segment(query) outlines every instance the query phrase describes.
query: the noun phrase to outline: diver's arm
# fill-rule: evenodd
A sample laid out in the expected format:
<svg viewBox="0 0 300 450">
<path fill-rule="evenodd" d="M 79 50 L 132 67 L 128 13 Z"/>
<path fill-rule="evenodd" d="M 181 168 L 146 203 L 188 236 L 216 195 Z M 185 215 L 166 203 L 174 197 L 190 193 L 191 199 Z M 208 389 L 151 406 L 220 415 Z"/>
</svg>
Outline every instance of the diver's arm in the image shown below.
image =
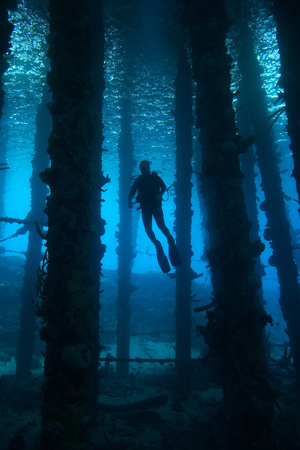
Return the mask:
<svg viewBox="0 0 300 450">
<path fill-rule="evenodd" d="M 166 186 L 163 180 L 161 179 L 163 178 L 157 177 L 159 178 L 159 182 L 160 190 L 161 195 L 163 195 L 166 190 Z"/>
<path fill-rule="evenodd" d="M 157 175 L 158 179 L 158 183 L 160 191 L 159 192 L 156 196 L 156 199 L 161 205 L 162 201 L 162 197 L 164 193 L 166 190 L 166 186 L 163 180 L 158 176 Z"/>
<path fill-rule="evenodd" d="M 133 184 L 130 190 L 128 197 L 128 204 L 129 208 L 133 208 L 133 204 L 132 200 L 138 188 L 138 179 L 136 179 Z"/>
</svg>

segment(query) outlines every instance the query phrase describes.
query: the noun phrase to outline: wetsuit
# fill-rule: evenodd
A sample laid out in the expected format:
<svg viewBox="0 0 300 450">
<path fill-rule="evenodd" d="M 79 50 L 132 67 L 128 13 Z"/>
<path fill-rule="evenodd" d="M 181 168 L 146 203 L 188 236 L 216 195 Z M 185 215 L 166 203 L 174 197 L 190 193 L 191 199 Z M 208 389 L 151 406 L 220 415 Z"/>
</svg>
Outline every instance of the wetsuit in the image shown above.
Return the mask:
<svg viewBox="0 0 300 450">
<path fill-rule="evenodd" d="M 162 195 L 166 190 L 166 186 L 162 179 L 158 176 L 156 172 L 154 172 L 147 174 L 143 174 L 136 178 L 132 186 L 128 197 L 128 201 L 131 202 L 136 192 L 138 192 L 137 198 L 137 202 L 140 203 L 140 207 L 142 211 L 142 218 L 146 233 L 150 239 L 155 245 L 159 244 L 152 229 L 152 217 L 154 217 L 158 227 L 167 238 L 169 242 L 174 240 L 165 224 L 162 206 Z"/>
</svg>

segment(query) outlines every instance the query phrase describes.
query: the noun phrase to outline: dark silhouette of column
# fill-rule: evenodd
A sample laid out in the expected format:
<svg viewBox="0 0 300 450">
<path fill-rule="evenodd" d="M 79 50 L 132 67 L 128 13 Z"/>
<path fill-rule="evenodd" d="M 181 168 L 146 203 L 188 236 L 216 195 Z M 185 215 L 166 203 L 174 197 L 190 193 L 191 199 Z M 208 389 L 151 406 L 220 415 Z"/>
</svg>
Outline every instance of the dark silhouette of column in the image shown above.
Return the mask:
<svg viewBox="0 0 300 450">
<path fill-rule="evenodd" d="M 37 112 L 35 146 L 35 153 L 32 162 L 32 175 L 30 180 L 31 196 L 31 207 L 26 219 L 32 225 L 28 226 L 24 225 L 28 230 L 28 245 L 26 253 L 26 258 L 24 270 L 23 287 L 21 292 L 22 304 L 20 323 L 20 330 L 17 350 L 16 355 L 16 375 L 19 380 L 23 380 L 31 377 L 31 364 L 34 351 L 34 345 L 35 335 L 37 331 L 35 302 L 36 303 L 37 270 L 42 258 L 41 250 L 42 244 L 42 240 L 34 224 L 35 220 L 37 223 L 46 222 L 46 217 L 43 211 L 44 209 L 48 188 L 40 179 L 39 174 L 49 163 L 49 156 L 46 151 L 47 147 L 47 142 L 51 129 L 51 117 L 46 105 L 52 97 L 45 91 Z"/>
<path fill-rule="evenodd" d="M 260 78 L 261 70 L 254 51 L 250 30 L 245 30 L 241 36 L 241 44 L 239 64 L 243 79 L 244 96 L 247 96 L 247 106 L 255 137 L 255 143 L 257 150 L 258 165 L 260 169 L 262 180 L 262 186 L 265 196 L 265 200 L 260 207 L 265 211 L 267 219 L 267 231 L 273 253 L 269 260 L 270 265 L 276 267 L 280 286 L 280 305 L 287 324 L 287 332 L 289 337 L 295 365 L 297 383 L 300 387 L 300 329 L 298 325 L 298 317 L 300 317 L 300 295 L 298 281 L 298 271 L 294 258 L 288 220 L 286 216 L 284 198 L 277 156 L 275 150 L 275 144 L 272 135 L 268 130 L 269 126 L 267 104 Z"/>
<path fill-rule="evenodd" d="M 91 38 L 92 33 L 87 0 L 73 0 L 71 6 L 69 0 L 50 0 L 49 6 L 50 20 L 49 48 L 50 68 L 47 79 L 52 95 L 52 101 L 49 106 L 53 122 L 52 131 L 49 138 L 48 152 L 51 160 L 51 167 L 44 170 L 40 175 L 43 181 L 49 185 L 50 191 L 45 210 L 48 217 L 48 230 L 46 236 L 47 251 L 40 275 L 40 293 L 41 299 L 38 312 L 44 323 L 40 333 L 46 345 L 43 393 L 44 397 L 41 412 L 42 421 L 41 432 L 41 450 L 60 448 L 88 449 L 91 445 L 91 426 L 93 415 L 93 407 L 94 341 L 92 321 L 91 274 L 91 238 L 93 231 L 93 225 L 91 219 L 91 181 L 93 122 L 91 118 L 91 102 L 93 90 L 91 82 L 92 59 Z"/>
<path fill-rule="evenodd" d="M 300 200 L 300 86 L 299 82 L 300 76 L 300 67 L 299 63 L 300 43 L 299 23 L 300 7 L 300 3 L 294 0 L 273 0 L 273 12 L 277 27 L 277 39 L 279 47 L 281 64 L 281 76 L 278 83 L 284 91 L 282 98 L 285 102 L 287 119 L 287 131 L 291 141 L 290 146 L 294 161 L 293 177 L 294 175 L 299 198 Z"/>
<path fill-rule="evenodd" d="M 253 143 L 254 139 L 252 135 L 253 132 L 249 117 L 244 106 L 245 105 L 242 86 L 240 86 L 240 92 L 238 98 L 237 111 L 237 123 L 239 135 L 248 140 L 250 144 L 246 152 L 240 155 L 241 166 L 244 177 L 243 182 L 243 186 L 248 216 L 251 223 L 250 238 L 254 241 L 258 239 L 260 234 L 257 200 L 257 193 L 255 181 L 256 174 L 255 167 L 255 151 Z M 262 263 L 260 258 L 258 258 L 255 267 L 255 272 L 262 278 L 265 274 L 264 266 Z M 261 301 L 263 304 L 263 293 L 261 288 L 258 292 Z"/>
<path fill-rule="evenodd" d="M 205 186 L 204 195 L 209 194 L 206 198 L 209 223 L 213 224 L 213 237 L 214 247 L 207 251 L 212 274 L 214 309 L 207 312 L 208 325 L 198 327 L 209 346 L 209 353 L 218 366 L 216 372 L 222 385 L 226 418 L 227 432 L 224 438 L 231 449 L 245 448 L 253 449 L 259 446 L 269 449 L 276 449 L 276 436 L 274 429 L 273 393 L 269 381 L 262 337 L 263 328 L 269 319 L 262 306 L 256 292 L 261 285 L 261 280 L 254 272 L 255 258 L 259 256 L 265 246 L 258 240 L 253 243 L 250 239 L 250 225 L 247 215 L 242 183 L 243 176 L 240 168 L 239 153 L 245 150 L 245 143 L 236 133 L 235 114 L 232 106 L 231 77 L 230 72 L 232 60 L 226 49 L 226 35 L 230 25 L 223 0 L 192 2 L 182 15 L 182 21 L 188 25 L 192 48 L 193 74 L 197 83 L 196 90 L 196 118 L 197 126 L 200 130 L 200 139 L 203 158 L 202 168 L 203 176 L 210 180 L 209 187 Z"/>
<path fill-rule="evenodd" d="M 176 143 L 176 179 L 174 184 L 175 190 L 175 206 L 176 204 L 175 219 L 176 242 L 181 258 L 181 265 L 176 268 L 176 306 L 175 310 L 176 322 L 176 350 L 177 394 L 181 400 L 186 399 L 190 391 L 191 385 L 191 367 L 190 363 L 191 349 L 191 284 L 195 274 L 191 268 L 191 258 L 193 254 L 191 247 L 191 222 L 193 213 L 191 202 L 192 185 L 191 181 L 192 171 L 191 161 L 192 155 L 192 138 L 191 129 L 193 120 L 192 113 L 192 79 L 191 68 L 187 60 L 186 49 L 182 48 L 179 53 L 177 69 L 177 75 L 175 81 L 175 121 Z"/>
<path fill-rule="evenodd" d="M 5 93 L 3 87 L 2 76 L 5 72 L 8 69 L 9 65 L 5 56 L 9 52 L 10 46 L 10 38 L 14 27 L 12 23 L 8 19 L 8 8 L 12 6 L 12 4 L 18 2 L 14 2 L 7 0 L 2 0 L 0 7 L 0 118 L 1 120 L 3 105 L 4 107 L 4 99 Z"/>
<path fill-rule="evenodd" d="M 116 250 L 118 255 L 118 286 L 117 309 L 117 358 L 124 359 L 128 359 L 130 355 L 130 298 L 132 290 L 131 281 L 131 276 L 132 260 L 134 256 L 132 248 L 132 213 L 130 208 L 128 208 L 128 194 L 131 187 L 131 183 L 130 179 L 135 162 L 133 159 L 133 145 L 131 127 L 130 99 L 126 97 L 122 98 L 121 121 L 121 131 L 119 139 L 119 154 L 120 166 L 119 189 L 119 205 L 120 215 L 119 230 L 116 234 L 118 242 L 118 246 Z M 117 373 L 120 375 L 127 375 L 129 371 L 129 362 L 117 362 Z"/>
<path fill-rule="evenodd" d="M 14 0 L 2 0 L 0 7 L 0 132 L 1 130 L 1 121 L 4 102 L 5 93 L 3 87 L 2 75 L 5 73 L 9 66 L 8 62 L 5 55 L 10 51 L 10 38 L 14 27 L 12 23 L 8 19 L 8 9 L 16 9 L 18 1 Z M 0 170 L 0 215 L 3 216 L 3 195 L 4 191 L 5 175 L 4 170 Z M 4 164 L 0 168 L 7 168 L 6 164 L 6 147 L 4 143 L 1 143 L 0 150 L 0 164 Z"/>
<path fill-rule="evenodd" d="M 103 176 L 102 167 L 103 122 L 102 112 L 104 84 L 104 30 L 102 12 L 102 0 L 92 0 L 89 7 L 92 26 L 92 81 L 94 89 L 91 112 L 94 130 L 92 142 L 92 182 L 91 218 L 92 224 L 91 247 L 91 273 L 92 281 L 91 288 L 92 310 L 92 330 L 94 343 L 93 344 L 93 394 L 92 398 L 93 406 L 93 421 L 96 421 L 98 409 L 98 387 L 99 381 L 98 370 L 101 345 L 99 339 L 99 324 L 101 283 L 100 279 L 102 264 L 101 262 L 105 252 L 105 246 L 101 241 L 104 231 L 105 222 L 101 215 L 102 193 L 102 186 L 109 180 Z"/>
</svg>

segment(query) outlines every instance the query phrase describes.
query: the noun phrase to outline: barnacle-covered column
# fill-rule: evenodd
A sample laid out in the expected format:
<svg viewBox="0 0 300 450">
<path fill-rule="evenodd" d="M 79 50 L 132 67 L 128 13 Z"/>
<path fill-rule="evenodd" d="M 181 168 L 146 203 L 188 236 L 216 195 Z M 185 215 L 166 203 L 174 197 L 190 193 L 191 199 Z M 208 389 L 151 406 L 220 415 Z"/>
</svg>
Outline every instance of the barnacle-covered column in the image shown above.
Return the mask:
<svg viewBox="0 0 300 450">
<path fill-rule="evenodd" d="M 8 62 L 5 56 L 9 51 L 10 47 L 10 38 L 14 27 L 12 23 L 9 22 L 8 17 L 8 9 L 15 9 L 17 6 L 17 0 L 2 0 L 0 4 L 0 131 L 1 129 L 1 121 L 4 102 L 5 93 L 3 87 L 2 77 L 5 72 L 9 66 Z M 5 164 L 6 158 L 6 151 L 5 146 L 1 142 L 0 149 L 0 163 Z M 4 192 L 4 187 L 5 177 L 2 171 L 0 179 L 0 192 Z M 1 196 L 0 201 L 0 210 L 2 215 L 4 207 L 3 202 L 3 196 Z M 6 164 L 4 166 L 2 167 L 7 168 Z"/>
<path fill-rule="evenodd" d="M 300 197 L 300 85 L 299 81 L 300 77 L 300 65 L 299 61 L 300 43 L 299 25 L 300 3 L 294 0 L 273 0 L 273 12 L 277 27 L 277 37 L 280 53 L 281 66 L 280 70 L 281 74 L 278 84 L 284 90 L 283 97 L 286 107 L 286 113 L 288 121 L 287 130 L 291 141 L 290 146 L 294 160 L 294 166 L 293 175 L 295 178 L 299 199 Z"/>
<path fill-rule="evenodd" d="M 28 243 L 24 270 L 23 287 L 21 293 L 22 303 L 22 307 L 20 319 L 20 328 L 16 358 L 16 375 L 19 380 L 23 380 L 32 376 L 31 371 L 31 366 L 34 349 L 34 344 L 35 334 L 37 330 L 36 319 L 36 312 L 33 300 L 36 300 L 36 277 L 37 269 L 42 258 L 42 241 L 41 237 L 37 232 L 34 222 L 45 222 L 46 218 L 43 210 L 48 189 L 42 182 L 39 176 L 40 171 L 49 164 L 49 157 L 46 152 L 47 146 L 47 141 L 51 128 L 51 117 L 46 105 L 51 98 L 45 87 L 42 101 L 38 108 L 36 122 L 35 153 L 32 160 L 32 175 L 30 179 L 31 197 L 31 207 L 26 219 L 33 224 L 28 229 Z"/>
<path fill-rule="evenodd" d="M 130 99 L 128 94 L 126 94 L 122 100 L 121 119 L 121 131 L 119 139 L 119 157 L 120 163 L 119 194 L 120 216 L 119 230 L 116 234 L 118 241 L 117 253 L 118 255 L 118 291 L 117 306 L 118 310 L 117 317 L 117 358 L 124 359 L 128 359 L 130 355 L 130 299 L 132 290 L 131 279 L 131 275 L 132 261 L 134 256 L 132 248 L 132 214 L 131 210 L 128 206 L 127 200 L 131 185 L 130 177 L 135 163 L 133 159 L 133 144 L 131 126 Z M 128 375 L 129 369 L 129 362 L 117 362 L 117 373 L 120 375 Z"/>
<path fill-rule="evenodd" d="M 206 326 L 199 328 L 210 348 L 210 355 L 215 357 L 219 364 L 218 373 L 222 384 L 228 430 L 227 437 L 228 448 L 276 448 L 274 441 L 272 391 L 269 383 L 262 336 L 262 330 L 268 319 L 256 293 L 261 284 L 260 280 L 253 270 L 255 259 L 265 247 L 260 241 L 251 242 L 249 236 L 250 224 L 247 217 L 242 184 L 242 174 L 240 168 L 239 153 L 243 148 L 243 142 L 237 137 L 230 87 L 231 78 L 230 74 L 231 58 L 228 54 L 225 43 L 226 36 L 230 23 L 225 10 L 225 2 L 221 0 L 193 2 L 183 16 L 184 21 L 189 19 L 194 76 L 197 83 L 196 102 L 197 125 L 200 129 L 200 138 L 203 155 L 202 174 L 211 181 L 207 211 L 214 226 L 214 246 L 208 252 L 213 284 L 214 310 L 207 313 L 208 322 Z"/>
<path fill-rule="evenodd" d="M 4 99 L 5 93 L 3 89 L 2 75 L 4 74 L 8 67 L 8 63 L 5 57 L 6 53 L 9 51 L 10 45 L 10 37 L 14 27 L 12 23 L 9 22 L 8 17 L 8 8 L 11 8 L 12 6 L 16 6 L 17 2 L 13 2 L 8 0 L 2 0 L 0 7 L 0 120 L 2 115 L 2 110 L 4 103 Z"/>
<path fill-rule="evenodd" d="M 300 330 L 298 324 L 298 318 L 300 314 L 300 294 L 298 280 L 298 271 L 293 254 L 289 223 L 286 213 L 282 183 L 274 140 L 271 132 L 267 133 L 268 119 L 268 110 L 264 91 L 261 85 L 261 70 L 254 51 L 253 41 L 250 30 L 246 29 L 241 35 L 241 43 L 239 65 L 243 78 L 243 83 L 247 109 L 254 130 L 258 164 L 261 174 L 262 181 L 261 185 L 265 195 L 265 200 L 260 207 L 265 211 L 267 219 L 267 227 L 265 231 L 265 237 L 270 243 L 273 253 L 269 260 L 270 265 L 276 267 L 280 286 L 280 305 L 287 324 L 287 333 L 289 337 L 295 366 L 297 383 L 300 387 Z"/>
<path fill-rule="evenodd" d="M 182 48 L 179 53 L 177 73 L 175 81 L 175 119 L 176 141 L 176 159 L 175 202 L 176 206 L 175 219 L 176 242 L 181 258 L 182 264 L 176 268 L 176 307 L 175 311 L 176 321 L 176 350 L 177 394 L 180 400 L 184 400 L 190 391 L 190 380 L 191 370 L 190 366 L 191 346 L 191 289 L 192 279 L 196 277 L 191 268 L 191 258 L 193 254 L 191 247 L 191 223 L 193 212 L 191 206 L 191 201 L 192 185 L 191 181 L 192 171 L 191 161 L 192 155 L 192 138 L 191 129 L 193 120 L 192 113 L 192 77 L 190 65 L 187 59 L 186 49 Z"/>
<path fill-rule="evenodd" d="M 50 106 L 53 122 L 53 127 L 49 139 L 48 150 L 52 166 L 41 173 L 41 179 L 50 186 L 50 195 L 47 199 L 46 211 L 49 226 L 46 237 L 47 255 L 47 267 L 41 278 L 41 302 L 38 312 L 45 323 L 41 331 L 41 338 L 46 341 L 44 397 L 42 410 L 41 449 L 85 450 L 90 447 L 91 405 L 92 400 L 93 344 L 91 325 L 91 307 L 90 244 L 93 227 L 91 227 L 91 162 L 92 158 L 91 145 L 92 126 L 90 112 L 92 92 L 90 75 L 91 71 L 91 28 L 88 13 L 88 0 L 73 0 L 70 5 L 69 0 L 50 0 L 49 9 L 50 15 L 49 54 L 51 69 L 47 79 L 53 96 Z"/>
<path fill-rule="evenodd" d="M 105 230 L 105 222 L 101 215 L 102 193 L 102 186 L 109 181 L 109 177 L 104 177 L 102 170 L 102 166 L 103 122 L 102 112 L 104 84 L 104 29 L 102 11 L 102 0 L 90 0 L 90 14 L 92 26 L 92 80 L 94 91 L 91 111 L 94 129 L 92 144 L 92 182 L 91 217 L 92 223 L 91 227 L 92 231 L 91 240 L 91 270 L 92 284 L 91 288 L 92 308 L 92 316 L 93 350 L 93 409 L 94 421 L 97 417 L 99 373 L 98 369 L 101 346 L 99 339 L 99 324 L 100 302 L 100 277 L 102 265 L 102 259 L 104 255 L 106 247 L 102 242 L 101 238 Z"/>
</svg>

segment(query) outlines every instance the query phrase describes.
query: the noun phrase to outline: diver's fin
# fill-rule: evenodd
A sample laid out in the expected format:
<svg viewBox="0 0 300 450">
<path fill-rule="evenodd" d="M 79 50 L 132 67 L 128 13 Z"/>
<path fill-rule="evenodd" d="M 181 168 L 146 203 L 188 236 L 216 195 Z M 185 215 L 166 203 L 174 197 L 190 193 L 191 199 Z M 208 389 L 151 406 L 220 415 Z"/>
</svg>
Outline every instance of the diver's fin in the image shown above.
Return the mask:
<svg viewBox="0 0 300 450">
<path fill-rule="evenodd" d="M 163 250 L 161 243 L 158 240 L 155 244 L 157 255 L 157 257 L 158 263 L 163 273 L 168 273 L 171 269 L 167 258 Z"/>
<path fill-rule="evenodd" d="M 181 258 L 175 243 L 174 239 L 173 238 L 169 240 L 169 257 L 172 265 L 176 267 L 177 266 L 181 265 Z"/>
</svg>

